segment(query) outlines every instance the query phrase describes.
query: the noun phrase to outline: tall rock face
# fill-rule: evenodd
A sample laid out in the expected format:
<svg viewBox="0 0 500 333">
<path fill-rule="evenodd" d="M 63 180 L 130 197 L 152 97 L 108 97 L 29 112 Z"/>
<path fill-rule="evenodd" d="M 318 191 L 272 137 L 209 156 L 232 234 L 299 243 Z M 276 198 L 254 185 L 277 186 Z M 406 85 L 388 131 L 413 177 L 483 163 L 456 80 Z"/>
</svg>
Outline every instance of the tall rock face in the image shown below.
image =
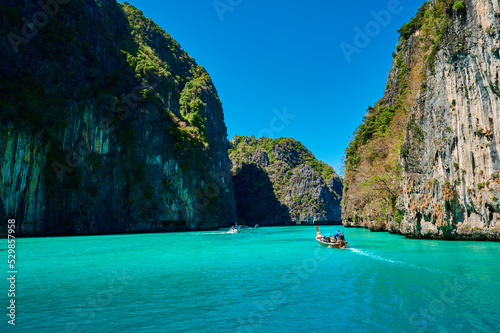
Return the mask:
<svg viewBox="0 0 500 333">
<path fill-rule="evenodd" d="M 386 230 L 417 238 L 472 239 L 500 240 L 500 156 L 500 90 L 499 85 L 500 59 L 500 6 L 497 0 L 455 1 L 436 0 L 424 4 L 417 15 L 400 30 L 401 36 L 390 74 L 385 95 L 369 112 L 346 151 L 346 187 L 344 205 L 347 226 L 367 227 L 373 230 Z M 386 122 L 386 127 L 381 130 L 379 124 Z M 365 201 L 371 194 L 375 199 Z"/>
<path fill-rule="evenodd" d="M 50 6 L 43 6 L 43 2 L 7 0 L 0 7 L 0 46 L 2 57 L 0 64 L 0 220 L 15 219 L 19 233 L 28 235 L 59 234 L 89 234 L 113 232 L 145 232 L 171 230 L 211 229 L 236 220 L 236 214 L 222 106 L 210 77 L 169 35 L 134 7 L 109 0 L 52 1 Z"/>
<path fill-rule="evenodd" d="M 342 180 L 331 167 L 315 159 L 311 152 L 299 142 L 292 139 L 285 138 L 275 139 L 234 136 L 232 140 L 229 155 L 231 160 L 237 211 L 239 222 L 250 225 L 322 224 L 333 223 L 340 223 L 341 217 L 340 202 L 342 198 Z"/>
</svg>

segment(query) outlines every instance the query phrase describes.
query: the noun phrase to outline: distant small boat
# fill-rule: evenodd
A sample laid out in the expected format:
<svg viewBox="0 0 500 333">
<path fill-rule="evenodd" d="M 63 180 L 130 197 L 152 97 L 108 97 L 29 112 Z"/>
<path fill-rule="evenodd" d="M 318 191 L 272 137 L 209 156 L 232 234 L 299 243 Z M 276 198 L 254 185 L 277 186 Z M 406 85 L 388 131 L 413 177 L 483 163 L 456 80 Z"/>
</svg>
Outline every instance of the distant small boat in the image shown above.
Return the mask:
<svg viewBox="0 0 500 333">
<path fill-rule="evenodd" d="M 244 231 L 248 231 L 251 230 L 248 226 L 244 225 L 234 225 L 236 226 L 232 226 L 229 230 L 228 233 L 239 233 Z"/>
<path fill-rule="evenodd" d="M 337 239 L 330 237 L 323 236 L 320 232 L 318 226 L 316 226 L 317 231 L 316 238 L 316 239 L 321 245 L 326 246 L 331 248 L 335 248 L 344 249 L 348 246 L 346 241 L 345 240 L 343 235 Z"/>
</svg>

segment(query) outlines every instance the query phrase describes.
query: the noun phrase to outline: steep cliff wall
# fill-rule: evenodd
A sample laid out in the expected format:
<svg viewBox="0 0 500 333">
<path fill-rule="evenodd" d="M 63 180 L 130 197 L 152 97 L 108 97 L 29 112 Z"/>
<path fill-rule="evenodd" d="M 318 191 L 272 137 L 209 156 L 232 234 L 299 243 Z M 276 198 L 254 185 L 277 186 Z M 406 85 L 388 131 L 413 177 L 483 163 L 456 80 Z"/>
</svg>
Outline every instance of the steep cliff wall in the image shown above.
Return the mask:
<svg viewBox="0 0 500 333">
<path fill-rule="evenodd" d="M 346 152 L 346 191 L 345 195 L 346 225 L 367 227 L 373 230 L 387 230 L 418 238 L 500 239 L 500 189 L 499 130 L 500 112 L 498 78 L 500 67 L 499 53 L 500 15 L 499 2 L 494 0 L 456 1 L 435 0 L 425 4 L 409 24 L 402 27 L 400 40 L 389 77 L 386 93 L 373 112 L 368 114 Z M 390 140 L 379 133 L 367 133 L 366 128 L 380 121 L 381 108 L 393 109 L 388 126 L 396 140 Z M 381 158 L 374 150 L 372 144 L 377 141 L 389 151 L 390 158 Z M 356 188 L 368 194 L 377 194 L 376 200 L 369 200 L 355 193 Z"/>
<path fill-rule="evenodd" d="M 339 223 L 341 219 L 340 203 L 342 196 L 342 181 L 331 167 L 315 159 L 311 152 L 299 142 L 292 139 L 283 138 L 275 139 L 235 136 L 232 140 L 229 154 L 232 164 L 234 187 L 238 217 L 241 223 L 265 225 Z"/>
<path fill-rule="evenodd" d="M 0 172 L 0 219 L 16 218 L 19 233 L 33 235 L 207 229 L 236 220 L 235 208 L 222 107 L 210 77 L 171 37 L 139 11 L 126 3 L 121 6 L 112 0 L 83 0 L 51 2 L 51 7 L 43 6 L 41 2 L 9 0 L 0 6 L 0 46 L 2 57 L 0 64 Z"/>
</svg>

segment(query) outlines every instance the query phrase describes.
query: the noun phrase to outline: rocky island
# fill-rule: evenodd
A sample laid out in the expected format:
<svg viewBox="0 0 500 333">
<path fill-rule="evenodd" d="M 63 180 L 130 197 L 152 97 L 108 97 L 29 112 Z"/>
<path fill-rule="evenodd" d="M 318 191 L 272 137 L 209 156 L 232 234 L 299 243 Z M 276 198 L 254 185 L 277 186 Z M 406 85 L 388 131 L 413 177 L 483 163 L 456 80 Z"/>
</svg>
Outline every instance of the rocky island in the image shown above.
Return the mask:
<svg viewBox="0 0 500 333">
<path fill-rule="evenodd" d="M 180 230 L 215 229 L 222 223 L 235 222 L 236 216 L 223 110 L 215 88 L 207 71 L 196 63 L 166 32 L 131 5 L 110 0 L 92 1 L 66 1 L 50 8 L 41 6 L 35 1 L 9 1 L 1 3 L 0 42 L 2 57 L 0 64 L 0 171 L 0 220 L 15 219 L 19 235 L 86 234 Z M 24 25 L 22 17 L 49 15 L 51 9 L 51 18 L 31 30 Z M 3 233 L 7 226 L 2 222 Z"/>
<path fill-rule="evenodd" d="M 43 2 L 10 0 L 1 4 L 0 44 L 4 61 L 0 62 L 0 220 L 15 219 L 19 235 L 62 235 L 216 229 L 239 221 L 246 224 L 277 225 L 335 223 L 397 233 L 415 238 L 500 240 L 500 85 L 500 4 L 494 0 L 432 0 L 423 4 L 417 14 L 401 29 L 383 97 L 366 114 L 346 150 L 344 180 L 331 167 L 317 160 L 305 146 L 291 138 L 276 139 L 235 136 L 229 143 L 222 105 L 209 74 L 166 32 L 128 3 L 119 4 L 115 0 L 56 2 L 47 7 Z M 29 23 L 26 18 L 48 18 Z"/>
<path fill-rule="evenodd" d="M 411 20 L 400 29 L 400 39 L 393 56 L 393 65 L 390 71 L 384 96 L 366 114 L 346 152 L 343 216 L 345 226 L 364 227 L 379 231 L 388 231 L 418 238 L 500 240 L 500 161 L 499 157 L 500 139 L 500 97 L 499 82 L 500 60 L 500 3 L 495 0 L 471 1 L 434 0 L 425 3 Z"/>
<path fill-rule="evenodd" d="M 272 139 L 263 137 L 259 138 L 242 136 L 234 136 L 232 140 L 229 155 L 231 161 L 237 212 L 240 222 L 252 225 L 327 224 L 341 223 L 341 215 L 340 204 L 342 197 L 342 180 L 335 172 L 332 167 L 316 159 L 312 153 L 301 143 L 293 139 L 287 138 Z"/>
</svg>

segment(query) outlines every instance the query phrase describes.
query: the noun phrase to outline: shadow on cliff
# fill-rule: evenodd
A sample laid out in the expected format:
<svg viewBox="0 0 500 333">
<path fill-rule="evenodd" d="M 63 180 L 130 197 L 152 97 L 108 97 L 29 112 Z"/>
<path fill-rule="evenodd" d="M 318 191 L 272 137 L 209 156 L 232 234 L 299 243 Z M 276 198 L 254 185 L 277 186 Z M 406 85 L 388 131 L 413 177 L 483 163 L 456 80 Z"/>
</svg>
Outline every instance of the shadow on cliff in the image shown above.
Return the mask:
<svg viewBox="0 0 500 333">
<path fill-rule="evenodd" d="M 127 223 L 131 218 L 134 204 L 131 181 L 138 178 L 133 167 L 140 162 L 133 152 L 138 149 L 131 135 L 130 123 L 134 120 L 134 111 L 126 114 L 116 113 L 111 104 L 103 101 L 97 108 L 97 114 L 110 121 L 115 126 L 113 134 L 121 139 L 121 144 L 126 147 L 127 153 L 112 160 L 95 153 L 84 144 L 81 149 L 72 148 L 75 153 L 71 155 L 63 147 L 65 128 L 70 128 L 79 114 L 54 114 L 53 108 L 48 111 L 54 119 L 67 125 L 56 128 L 44 127 L 45 136 L 43 143 L 49 146 L 44 172 L 44 194 L 47 204 L 45 208 L 44 224 L 36 226 L 30 233 L 64 235 L 121 232 L 129 229 Z M 73 2 L 65 6 L 64 15 L 56 16 L 51 22 L 56 28 L 63 18 L 73 23 L 71 33 L 65 43 L 63 37 L 51 34 L 50 24 L 32 43 L 34 47 L 62 43 L 68 50 L 61 50 L 61 56 L 55 59 L 55 63 L 64 68 L 73 68 L 69 61 L 75 57 L 72 52 L 80 59 L 79 69 L 73 69 L 75 73 L 79 73 L 78 81 L 73 83 L 77 101 L 102 101 L 104 96 L 127 96 L 139 83 L 125 57 L 120 55 L 120 49 L 136 56 L 140 45 L 132 38 L 132 29 L 126 15 L 115 1 L 104 1 L 98 12 L 96 6 L 80 2 Z M 69 147 L 86 142 L 79 132 L 76 143 L 66 143 Z M 47 61 L 51 53 L 38 52 L 43 61 Z M 62 96 L 68 96 L 67 91 L 61 88 L 56 92 Z M 54 169 L 55 162 L 67 169 Z M 102 24 L 103 17 L 114 24 Z M 102 56 L 97 49 L 106 45 Z M 113 177 L 108 176 L 112 170 L 118 170 Z M 46 82 L 41 83 L 44 87 L 50 84 Z M 138 180 L 139 185 L 144 183 Z"/>
<path fill-rule="evenodd" d="M 0 167 L 10 172 L 9 181 L 0 188 L 0 218 L 11 212 L 21 233 L 32 235 L 59 235 L 170 231 L 180 229 L 215 229 L 220 219 L 234 219 L 234 205 L 211 195 L 198 201 L 196 195 L 199 185 L 211 182 L 210 173 L 225 168 L 214 160 L 219 158 L 215 149 L 226 150 L 226 146 L 211 144 L 227 132 L 219 113 L 220 102 L 208 76 L 180 47 L 173 39 L 150 20 L 143 17 L 142 12 L 125 3 L 121 6 L 114 0 L 86 1 L 70 1 L 59 7 L 58 15 L 54 14 L 28 43 L 20 43 L 18 53 L 5 36 L 11 31 L 20 33 L 24 30 L 21 17 L 30 15 L 36 8 L 34 0 L 22 1 L 7 0 L 12 7 L 1 5 L 0 44 L 5 59 L 0 65 L 0 156 L 15 156 L 8 163 L 0 160 Z M 195 78 L 210 85 L 209 91 L 199 96 L 211 103 L 205 109 L 210 126 L 205 135 L 194 138 L 192 133 L 179 129 L 178 119 L 165 110 L 179 110 L 179 99 L 186 83 Z M 164 182 L 167 174 L 179 180 L 172 186 L 181 199 L 175 205 L 167 200 L 167 186 Z M 210 153 L 204 150 L 204 139 L 210 140 Z M 169 166 L 168 170 L 157 167 L 164 164 Z M 162 97 L 168 96 L 168 108 Z M 230 198 L 230 192 L 225 190 L 224 195 Z"/>
<path fill-rule="evenodd" d="M 292 223 L 288 207 L 280 203 L 274 192 L 271 180 L 265 171 L 252 164 L 243 164 L 239 173 L 233 177 L 236 206 L 238 216 L 239 224 L 245 224 L 252 226 L 256 224 L 263 225 L 287 225 Z"/>
</svg>

